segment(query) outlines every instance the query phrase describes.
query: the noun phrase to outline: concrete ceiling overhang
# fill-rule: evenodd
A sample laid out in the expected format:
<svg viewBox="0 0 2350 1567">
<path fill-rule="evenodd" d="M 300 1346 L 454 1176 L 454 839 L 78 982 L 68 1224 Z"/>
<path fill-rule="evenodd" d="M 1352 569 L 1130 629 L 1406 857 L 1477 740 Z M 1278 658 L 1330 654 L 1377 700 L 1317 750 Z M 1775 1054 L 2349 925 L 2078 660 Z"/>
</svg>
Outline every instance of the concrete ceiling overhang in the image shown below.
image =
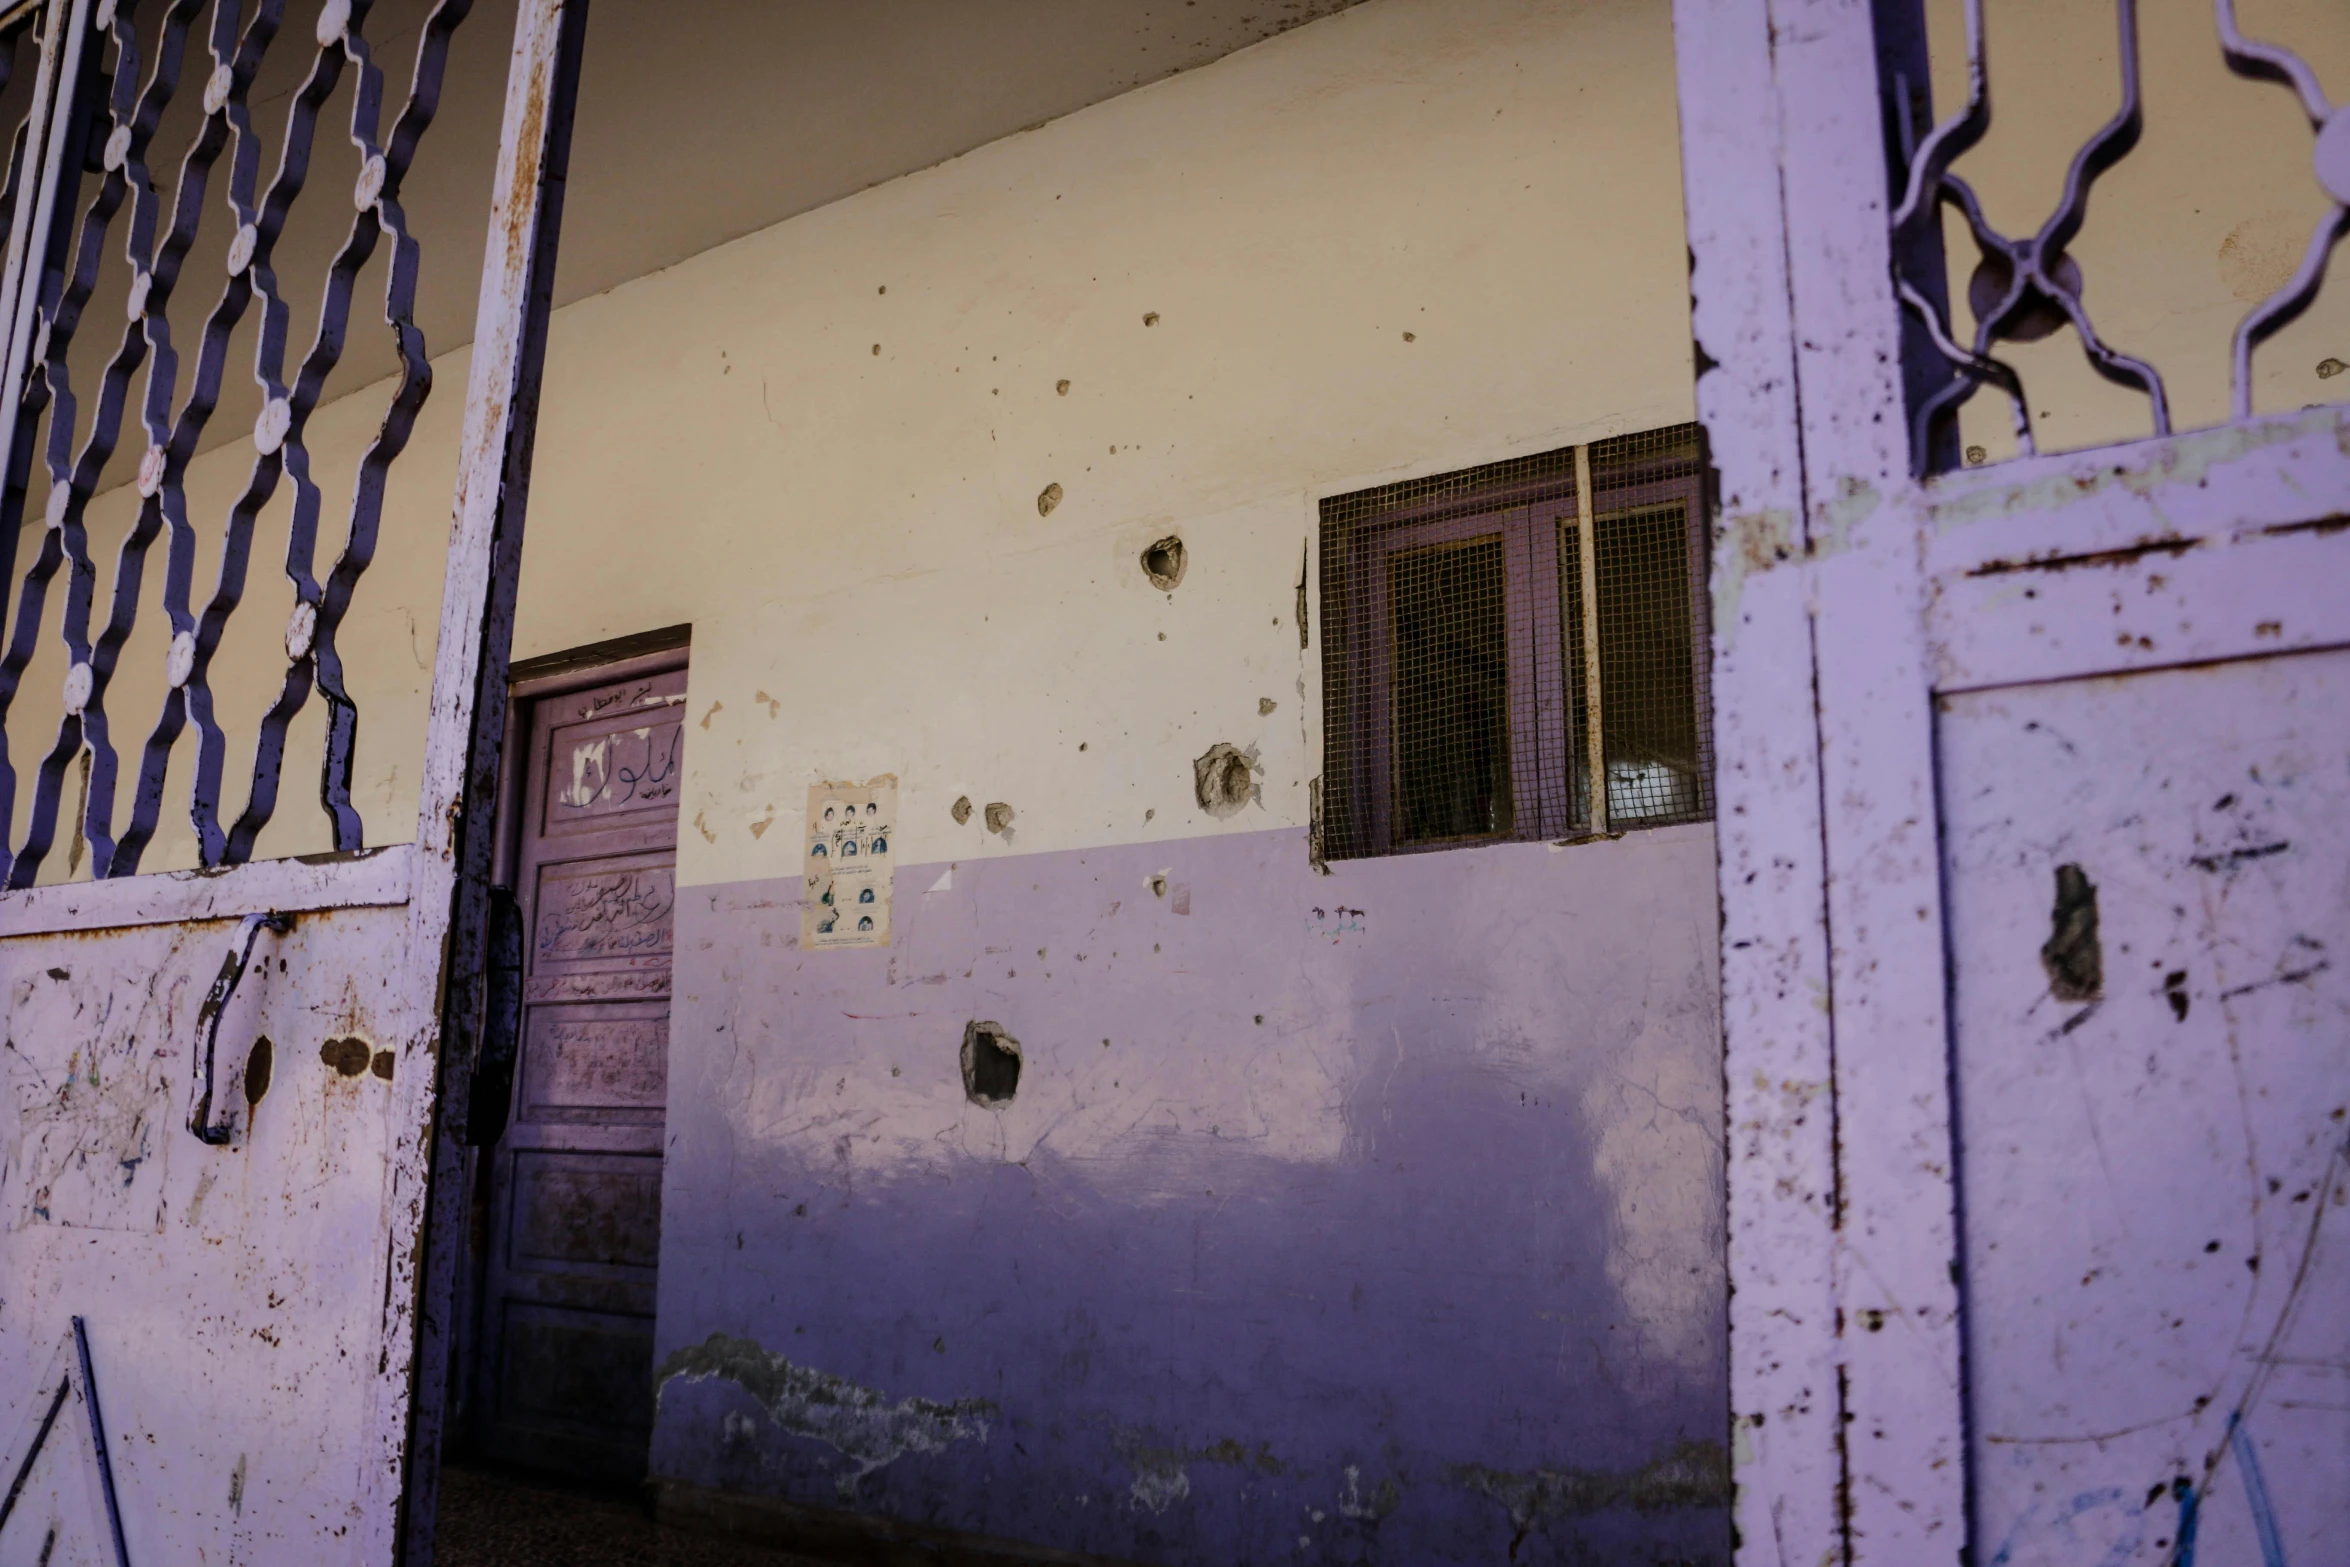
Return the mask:
<svg viewBox="0 0 2350 1567">
<path fill-rule="evenodd" d="M 557 275 L 557 305 L 592 295 L 868 188 L 1226 55 L 1354 4 L 1357 0 L 592 0 Z M 471 341 L 515 7 L 514 0 L 477 0 L 454 38 L 434 120 L 398 198 L 422 253 L 414 315 L 434 359 Z M 328 261 L 352 230 L 358 155 L 347 131 L 355 74 L 349 70 L 321 110 L 306 182 L 271 258 L 287 321 L 286 378 L 312 344 Z M 183 357 L 175 405 L 184 402 L 201 324 L 223 292 L 233 219 L 225 199 L 229 158 L 221 158 L 200 207 L 202 221 L 169 309 Z M 249 92 L 264 190 L 280 165 L 289 111 L 313 61 L 314 0 L 295 0 Z M 127 209 L 114 217 L 69 359 L 75 383 L 93 387 L 125 338 Z M 389 246 L 381 246 L 356 283 L 347 340 L 321 403 L 384 380 L 397 368 L 382 301 Z M 204 29 L 196 28 L 148 158 L 160 212 L 168 215 L 202 111 Z M 406 98 L 431 0 L 374 0 L 363 25 L 384 80 L 383 134 Z M 253 357 L 262 310 L 253 308 L 229 342 L 219 403 L 198 446 L 203 451 L 248 437 L 261 404 Z M 141 78 L 153 71 L 164 6 L 151 0 L 132 13 L 142 36 Z M 14 125 L 34 75 L 29 52 L 0 98 L 0 115 Z M 131 413 L 119 447 L 135 454 L 144 443 Z M 117 459 L 101 488 L 126 481 L 131 460 Z M 101 182 L 84 178 L 79 204 L 86 211 Z"/>
<path fill-rule="evenodd" d="M 867 188 L 1223 56 L 1353 4 L 1356 0 L 700 0 L 593 0 L 558 287 L 559 302 L 604 289 Z"/>
</svg>

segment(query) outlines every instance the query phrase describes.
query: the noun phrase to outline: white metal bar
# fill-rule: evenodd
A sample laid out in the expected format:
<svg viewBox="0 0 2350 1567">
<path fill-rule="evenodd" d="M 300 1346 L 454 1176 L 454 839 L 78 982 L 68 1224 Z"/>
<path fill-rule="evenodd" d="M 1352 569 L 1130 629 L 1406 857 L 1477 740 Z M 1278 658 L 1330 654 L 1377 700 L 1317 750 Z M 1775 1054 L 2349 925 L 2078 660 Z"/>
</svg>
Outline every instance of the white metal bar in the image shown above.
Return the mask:
<svg viewBox="0 0 2350 1567">
<path fill-rule="evenodd" d="M 1604 740 L 1596 568 L 1596 517 L 1588 443 L 1574 447 L 1578 513 L 1578 568 L 1581 598 L 1581 626 L 1577 629 L 1584 651 L 1586 717 L 1583 737 L 1588 782 L 1589 810 L 1588 832 L 1604 835 L 1609 829 Z"/>
<path fill-rule="evenodd" d="M 1739 1561 L 1749 1567 L 1831 1563 L 1842 1556 L 1840 1434 L 1832 1267 L 1834 1158 L 1822 837 L 1798 419 L 1769 12 L 1747 0 L 1674 0 L 1674 28 L 1695 341 L 1712 365 L 1696 378 L 1696 400 L 1718 476 L 1711 527 L 1712 678 L 1723 987 L 1733 1503 Z"/>
<path fill-rule="evenodd" d="M 413 848 L 403 843 L 341 856 L 256 862 L 217 871 L 188 871 L 38 887 L 0 894 L 0 939 L 240 918 L 263 911 L 295 913 L 328 909 L 396 906 L 408 902 Z"/>
<path fill-rule="evenodd" d="M 1843 1377 L 1846 1552 L 1851 1563 L 1890 1567 L 1958 1559 L 1965 1547 L 1965 1433 L 1960 1376 L 1955 1183 L 1931 702 L 1920 555 L 1915 529 L 1875 499 L 1910 483 L 1898 304 L 1891 277 L 1890 201 L 1874 21 L 1869 0 L 1772 0 L 1773 50 L 1808 530 L 1814 556 L 1815 660 L 1826 856 L 1837 1151 L 1836 1295 Z"/>
<path fill-rule="evenodd" d="M 2331 407 L 2099 450 L 2025 460 L 1944 475 L 1930 482 L 1915 499 L 1917 520 L 1926 528 L 1927 571 L 1939 583 L 1966 572 L 2145 550 L 2152 546 L 2236 535 L 2350 512 L 2350 410 Z"/>
<path fill-rule="evenodd" d="M 2153 552 L 2115 561 L 2089 561 L 1943 582 L 1932 613 L 1938 689 L 1948 692 L 2113 675 L 2350 645 L 2350 595 L 2342 581 L 2343 541 L 2313 527 L 2229 542 L 2193 544 L 2180 553 Z"/>
<path fill-rule="evenodd" d="M 53 219 L 62 153 L 72 111 L 72 88 L 78 77 L 82 49 L 88 45 L 88 0 L 53 0 L 43 28 L 41 54 L 28 121 L 34 134 L 28 137 L 19 195 L 12 218 L 4 268 L 0 268 L 0 321 L 6 321 L 6 348 L 0 360 L 0 391 L 9 410 L 17 408 L 27 367 L 36 316 L 43 255 Z M 0 419 L 0 474 L 9 471 L 18 421 L 12 416 Z"/>
<path fill-rule="evenodd" d="M 439 1097 L 443 991 L 470 835 L 478 838 L 483 868 L 494 817 L 498 725 L 502 727 L 505 671 L 545 315 L 550 307 L 552 242 L 585 0 L 522 0 L 517 15 L 467 391 L 421 787 L 408 932 L 407 960 L 441 982 L 404 987 L 419 1010 L 404 1021 L 384 1190 L 390 1244 L 370 1468 L 375 1491 L 365 1512 L 367 1561 L 428 1564 L 439 1445 L 437 1380 L 445 1371 L 445 1323 L 427 1323 L 421 1287 Z M 418 1378 L 437 1379 L 422 1403 L 430 1430 L 413 1430 Z M 493 730 L 486 747 L 478 736 L 485 721 Z"/>
</svg>

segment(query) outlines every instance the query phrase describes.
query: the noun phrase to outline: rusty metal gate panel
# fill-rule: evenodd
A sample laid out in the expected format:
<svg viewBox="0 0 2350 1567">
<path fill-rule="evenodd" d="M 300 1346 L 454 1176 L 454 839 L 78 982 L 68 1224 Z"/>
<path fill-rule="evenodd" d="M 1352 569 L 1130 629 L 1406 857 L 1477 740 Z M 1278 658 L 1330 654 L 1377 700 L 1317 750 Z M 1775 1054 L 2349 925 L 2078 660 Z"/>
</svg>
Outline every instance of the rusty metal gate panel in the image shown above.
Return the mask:
<svg viewBox="0 0 2350 1567">
<path fill-rule="evenodd" d="M 1927 112 L 1924 8 L 1903 0 L 1677 0 L 1675 8 L 1701 411 L 1719 473 L 1713 573 L 1730 1170 L 1734 1453 L 1741 1562 L 2173 1564 L 2336 1560 L 2350 1528 L 2350 1233 L 2350 832 L 2350 415 L 2337 406 L 2255 416 L 2252 371 L 2260 345 L 2311 302 L 2350 217 L 2350 121 L 2292 51 L 2241 32 L 2231 0 L 2213 0 L 2211 46 L 2236 74 L 2289 94 L 2310 126 L 2310 170 L 2331 202 L 2292 275 L 2234 328 L 2230 423 L 2176 433 L 2161 367 L 2101 339 L 2070 245 L 2098 177 L 2131 153 L 2141 127 L 2134 0 L 2116 0 L 2118 109 L 2069 159 L 2057 205 L 2025 239 L 1996 231 L 1952 162 L 1984 135 L 1990 112 L 1981 0 L 1966 0 L 1966 99 Z M 2065 455 L 2033 455 L 2033 412 L 2006 351 L 2039 319 L 2072 329 L 2097 374 L 2144 397 L 2152 438 Z M 2017 459 L 1959 469 L 1949 415 L 1978 392 L 2012 407 Z M 1950 210 L 1981 256 L 1972 340 L 1954 328 L 1938 213 Z"/>
<path fill-rule="evenodd" d="M 0 927 L 0 1501 L 0 1562 L 423 1562 L 431 1509 L 446 1347 L 432 1319 L 436 1169 L 462 1128 L 441 1091 L 468 1042 L 478 945 L 524 493 L 584 6 L 577 0 L 525 0 L 518 6 L 469 372 L 414 841 L 368 846 L 348 790 L 356 711 L 344 688 L 334 635 L 374 552 L 384 481 L 430 388 L 429 350 L 413 320 L 418 251 L 399 203 L 401 181 L 433 121 L 449 42 L 470 0 L 424 7 L 405 93 L 369 38 L 367 0 L 321 0 L 289 22 L 283 0 L 45 0 L 0 16 L 38 39 L 38 77 L 9 152 L 0 469 L 8 639 L 0 647 L 0 823 L 9 826 Z M 255 516 L 281 484 L 292 489 L 283 685 L 261 717 L 241 809 L 224 810 L 228 734 L 207 679 L 213 654 L 242 597 Z M 357 469 L 339 556 L 317 563 L 318 525 L 336 506 L 313 479 L 303 431 L 348 337 L 356 276 L 378 247 L 388 248 L 382 311 L 399 362 L 378 432 Z M 311 192 L 354 213 L 322 283 L 316 333 L 296 362 L 276 248 L 320 138 L 346 134 L 357 152 L 353 187 Z M 221 395 L 232 331 L 256 316 L 251 478 L 225 518 L 192 508 L 181 481 Z M 298 712 L 314 697 L 326 707 L 320 790 L 335 852 L 296 859 L 257 858 Z M 160 570 L 162 712 L 134 749 L 108 733 L 107 694 L 136 630 L 151 544 Z M 140 874 L 170 783 L 187 777 L 199 870 Z M 263 179 L 256 75 L 291 52 L 300 85 L 281 105 L 276 173 Z M 97 495 L 128 484 L 140 507 L 111 564 L 95 562 L 85 513 Z M 119 243 L 132 266 L 124 328 L 84 315 L 103 252 Z M 19 692 L 49 639 L 62 638 L 64 677 L 54 736 Z M 98 385 L 75 386 L 68 359 L 75 332 L 121 332 Z M 195 126 L 173 183 L 148 167 L 174 102 Z M 201 227 L 227 217 L 225 278 L 183 268 Z M 42 884 L 44 859 L 67 836 L 92 878 Z M 173 341 L 175 289 L 208 314 Z M 347 78 L 348 127 L 320 112 Z"/>
</svg>

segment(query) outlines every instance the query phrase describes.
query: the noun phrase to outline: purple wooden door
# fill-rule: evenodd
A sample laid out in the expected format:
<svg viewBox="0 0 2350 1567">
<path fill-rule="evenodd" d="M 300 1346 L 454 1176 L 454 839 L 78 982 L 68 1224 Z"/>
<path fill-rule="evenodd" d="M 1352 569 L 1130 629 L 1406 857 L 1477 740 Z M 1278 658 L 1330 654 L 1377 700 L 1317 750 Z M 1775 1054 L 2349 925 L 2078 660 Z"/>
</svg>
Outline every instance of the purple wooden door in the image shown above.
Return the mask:
<svg viewBox="0 0 2350 1567">
<path fill-rule="evenodd" d="M 641 1477 L 652 1417 L 651 1372 L 685 669 L 680 667 L 537 699 L 523 719 L 528 738 L 514 881 L 524 935 L 521 1016 L 507 1131 L 491 1162 L 480 1397 L 482 1449 L 494 1459 L 626 1481 Z"/>
</svg>

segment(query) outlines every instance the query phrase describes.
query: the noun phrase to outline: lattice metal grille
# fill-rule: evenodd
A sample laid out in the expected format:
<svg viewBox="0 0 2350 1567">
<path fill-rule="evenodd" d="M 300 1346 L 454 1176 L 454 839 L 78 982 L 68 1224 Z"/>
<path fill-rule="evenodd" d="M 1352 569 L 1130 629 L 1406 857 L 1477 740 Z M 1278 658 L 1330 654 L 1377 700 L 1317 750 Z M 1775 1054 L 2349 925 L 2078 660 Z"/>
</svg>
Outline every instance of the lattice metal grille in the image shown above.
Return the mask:
<svg viewBox="0 0 2350 1567">
<path fill-rule="evenodd" d="M 1324 500 L 1320 545 L 1325 747 L 1321 827 L 1324 858 L 1350 858 L 1485 841 L 1561 837 L 1608 827 L 1700 819 L 1711 812 L 1699 493 L 1702 460 L 1694 425 Z M 1593 701 L 1608 781 L 1604 809 L 1595 820 L 1590 787 Z M 1576 474 L 1591 468 L 1596 549 L 1584 560 L 1586 516 Z"/>
<path fill-rule="evenodd" d="M 0 677 L 0 822 L 15 824 L 6 885 L 29 886 L 58 837 L 67 772 L 79 772 L 78 824 L 94 876 L 131 875 L 158 830 L 177 742 L 195 728 L 188 807 L 203 865 L 244 862 L 275 812 L 290 728 L 314 691 L 326 707 L 320 793 L 336 850 L 362 847 L 362 821 L 350 798 L 358 716 L 335 640 L 377 546 L 388 471 L 409 441 L 432 380 L 415 306 L 421 256 L 399 196 L 438 105 L 451 39 L 473 0 L 438 0 L 417 25 L 410 87 L 386 131 L 384 77 L 365 34 L 368 0 L 318 0 L 289 25 L 285 0 L 172 0 L 141 15 L 137 0 L 51 5 L 66 68 L 49 110 L 42 212 L 25 228 L 29 306 L 4 391 L 23 375 L 15 418 L 4 426 L 7 488 L 0 495 L 0 578 L 16 575 Z M 242 806 L 224 804 L 232 747 L 211 674 L 247 583 L 258 523 L 285 484 L 283 569 L 292 592 L 275 695 L 258 719 Z M 358 462 L 347 506 L 329 498 L 315 474 L 307 428 L 345 354 L 362 273 L 387 241 L 382 308 L 396 363 L 375 435 Z M 188 470 L 229 390 L 231 352 L 248 346 L 257 399 L 249 474 L 222 514 L 206 516 L 187 493 Z M 309 182 L 323 121 L 347 138 L 356 175 L 348 189 L 324 188 L 313 200 L 349 200 L 352 218 L 330 257 L 280 255 L 288 223 Z M 226 220 L 224 267 L 184 379 L 169 311 L 202 230 Z M 120 339 L 95 376 L 75 342 L 113 250 L 125 266 Z M 52 743 L 30 755 L 9 732 L 27 672 L 61 664 L 60 716 Z M 162 664 L 160 710 L 119 736 L 108 701 L 127 648 L 144 650 Z M 283 106 L 275 174 L 262 180 L 266 137 L 252 93 L 266 63 L 292 53 L 307 61 Z M 92 549 L 91 502 L 128 484 L 138 499 L 104 579 Z M 285 265 L 319 268 L 310 346 L 287 364 L 294 311 Z M 322 571 L 318 535 L 331 510 L 347 524 Z M 123 749 L 138 744 L 124 820 L 116 821 Z M 180 165 L 167 200 L 155 168 L 172 155 Z M 165 541 L 160 584 L 145 582 L 156 540 Z M 163 615 L 168 636 L 140 627 L 142 606 Z M 33 767 L 31 801 L 19 810 L 19 767 Z M 185 136 L 175 151 L 158 134 L 169 128 Z"/>
</svg>

